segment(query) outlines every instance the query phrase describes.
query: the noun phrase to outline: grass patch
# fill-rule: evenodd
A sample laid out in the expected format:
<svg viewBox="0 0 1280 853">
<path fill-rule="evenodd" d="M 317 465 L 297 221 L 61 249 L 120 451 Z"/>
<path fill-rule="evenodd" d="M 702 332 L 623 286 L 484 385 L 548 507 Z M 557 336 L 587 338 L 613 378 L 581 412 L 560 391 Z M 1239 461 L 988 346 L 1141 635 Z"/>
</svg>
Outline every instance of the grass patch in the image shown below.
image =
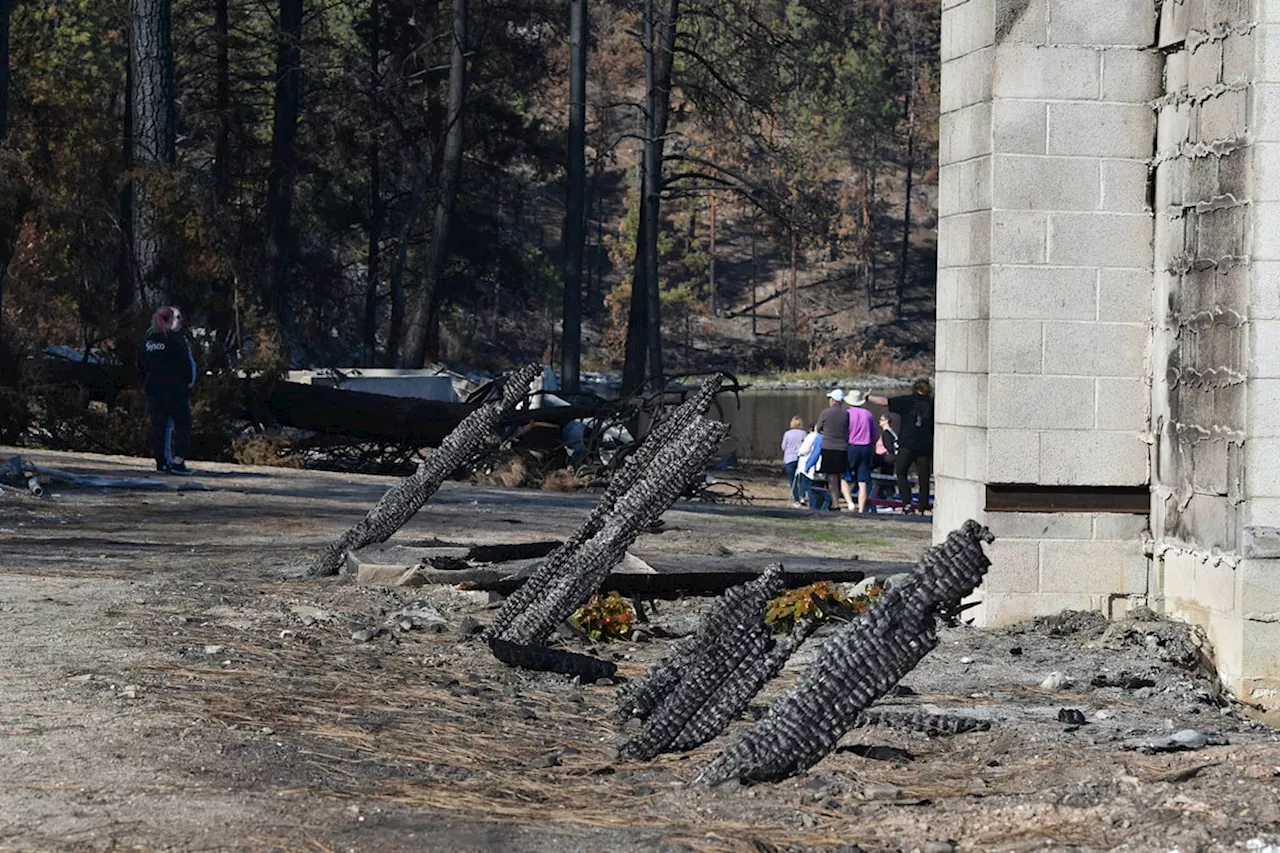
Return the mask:
<svg viewBox="0 0 1280 853">
<path fill-rule="evenodd" d="M 808 526 L 793 528 L 792 535 L 818 542 L 829 544 L 864 545 L 874 547 L 890 547 L 893 543 L 890 539 L 874 538 L 851 535 L 845 530 L 836 525 L 825 525 L 820 527 Z"/>
</svg>

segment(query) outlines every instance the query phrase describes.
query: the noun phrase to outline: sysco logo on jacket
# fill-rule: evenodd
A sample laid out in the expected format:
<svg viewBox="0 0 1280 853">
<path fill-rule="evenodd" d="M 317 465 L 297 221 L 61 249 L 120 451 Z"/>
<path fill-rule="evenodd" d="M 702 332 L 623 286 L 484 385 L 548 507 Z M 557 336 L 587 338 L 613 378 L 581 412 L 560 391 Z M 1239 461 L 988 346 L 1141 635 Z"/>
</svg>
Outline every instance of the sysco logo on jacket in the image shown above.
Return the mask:
<svg viewBox="0 0 1280 853">
<path fill-rule="evenodd" d="M 166 349 L 165 343 L 161 341 L 146 340 L 144 345 L 146 350 L 149 352 L 162 351 Z"/>
</svg>

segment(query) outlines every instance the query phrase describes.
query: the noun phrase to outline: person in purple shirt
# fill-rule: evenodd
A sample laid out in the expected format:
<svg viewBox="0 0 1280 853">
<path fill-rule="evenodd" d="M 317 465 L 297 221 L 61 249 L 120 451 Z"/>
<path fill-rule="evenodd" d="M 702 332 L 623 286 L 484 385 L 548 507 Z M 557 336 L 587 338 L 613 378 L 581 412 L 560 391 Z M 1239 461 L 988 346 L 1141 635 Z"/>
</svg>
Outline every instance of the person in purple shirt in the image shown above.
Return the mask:
<svg viewBox="0 0 1280 853">
<path fill-rule="evenodd" d="M 848 405 L 849 425 L 847 454 L 849 471 L 858 485 L 857 512 L 862 513 L 866 512 L 871 480 L 871 468 L 874 445 L 879 436 L 879 431 L 873 414 L 864 407 L 867 399 L 863 391 L 853 390 L 846 394 L 845 400 Z"/>
<path fill-rule="evenodd" d="M 793 508 L 801 506 L 801 496 L 798 490 L 796 475 L 798 460 L 798 450 L 806 435 L 802 420 L 798 415 L 790 420 L 790 428 L 784 432 L 781 442 L 781 449 L 783 453 L 784 470 L 787 481 L 791 489 L 792 503 Z"/>
</svg>

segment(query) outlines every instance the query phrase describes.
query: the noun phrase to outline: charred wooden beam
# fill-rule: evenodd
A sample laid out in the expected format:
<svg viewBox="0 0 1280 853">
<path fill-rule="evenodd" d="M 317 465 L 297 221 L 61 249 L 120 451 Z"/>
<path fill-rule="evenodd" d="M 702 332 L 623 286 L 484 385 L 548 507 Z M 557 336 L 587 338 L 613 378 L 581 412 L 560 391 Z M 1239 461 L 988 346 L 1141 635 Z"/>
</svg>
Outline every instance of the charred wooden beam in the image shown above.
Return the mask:
<svg viewBox="0 0 1280 853">
<path fill-rule="evenodd" d="M 535 590 L 535 595 L 518 609 L 504 606 L 489 635 L 521 644 L 537 644 L 545 641 L 555 629 L 597 590 L 642 530 L 657 520 L 681 494 L 691 478 L 701 473 L 711 455 L 728 433 L 728 426 L 697 416 L 661 448 L 640 478 L 616 503 L 600 524 L 598 531 L 570 553 L 558 565 L 551 562 L 560 552 L 552 555 L 518 593 L 527 588 Z M 549 563 L 553 571 L 544 571 Z M 518 597 L 513 595 L 508 604 Z"/>
<path fill-rule="evenodd" d="M 387 491 L 363 520 L 344 533 L 319 555 L 308 569 L 308 575 L 313 577 L 337 574 L 348 550 L 386 540 L 404 525 L 430 498 L 452 472 L 474 460 L 492 434 L 501 419 L 527 396 L 532 381 L 541 371 L 541 364 L 529 364 L 512 374 L 505 384 L 501 400 L 485 404 L 467 416 L 429 457 L 420 464 L 417 471 Z"/>
<path fill-rule="evenodd" d="M 493 621 L 487 635 L 506 637 L 505 632 L 515 620 L 537 601 L 554 581 L 567 571 L 581 549 L 598 534 L 618 509 L 619 502 L 632 491 L 645 476 L 652 474 L 652 467 L 657 457 L 678 434 L 708 409 L 723 379 L 722 374 L 716 374 L 704 380 L 698 390 L 652 430 L 637 450 L 626 459 L 621 469 L 614 474 L 599 501 L 584 524 L 559 548 L 552 552 L 534 574 L 507 599 Z M 678 495 L 688 483 L 688 477 L 682 481 Z M 699 471 L 706 461 L 705 457 L 698 461 Z"/>
<path fill-rule="evenodd" d="M 777 781 L 814 765 L 833 749 L 841 736 L 858 722 L 859 716 L 876 698 L 883 695 L 937 645 L 937 622 L 939 610 L 952 610 L 979 585 L 990 563 L 981 546 L 994 538 L 986 528 L 971 519 L 923 556 L 919 570 L 894 585 L 860 617 L 850 622 L 822 646 L 814 661 L 791 690 L 782 696 L 753 728 L 726 749 L 703 770 L 696 781 L 713 785 L 734 778 L 759 781 Z"/>
</svg>

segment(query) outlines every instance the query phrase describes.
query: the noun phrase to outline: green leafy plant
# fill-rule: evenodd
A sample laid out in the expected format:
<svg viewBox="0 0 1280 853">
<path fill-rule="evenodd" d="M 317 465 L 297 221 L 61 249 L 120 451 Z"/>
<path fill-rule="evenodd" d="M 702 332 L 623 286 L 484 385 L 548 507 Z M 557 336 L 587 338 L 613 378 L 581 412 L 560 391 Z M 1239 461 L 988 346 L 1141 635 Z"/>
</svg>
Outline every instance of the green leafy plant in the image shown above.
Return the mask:
<svg viewBox="0 0 1280 853">
<path fill-rule="evenodd" d="M 624 638 L 630 634 L 635 616 L 633 606 L 615 591 L 607 594 L 595 594 L 580 608 L 573 614 L 572 622 L 596 641 L 608 642 Z"/>
<path fill-rule="evenodd" d="M 868 586 L 865 593 L 850 597 L 843 595 L 836 584 L 829 581 L 820 581 L 799 588 L 784 590 L 783 594 L 769 602 L 765 617 L 766 622 L 776 631 L 783 633 L 791 631 L 797 623 L 806 619 L 815 619 L 819 621 L 836 620 L 846 621 L 866 611 L 874 601 L 883 594 L 883 588 L 877 585 Z"/>
</svg>

